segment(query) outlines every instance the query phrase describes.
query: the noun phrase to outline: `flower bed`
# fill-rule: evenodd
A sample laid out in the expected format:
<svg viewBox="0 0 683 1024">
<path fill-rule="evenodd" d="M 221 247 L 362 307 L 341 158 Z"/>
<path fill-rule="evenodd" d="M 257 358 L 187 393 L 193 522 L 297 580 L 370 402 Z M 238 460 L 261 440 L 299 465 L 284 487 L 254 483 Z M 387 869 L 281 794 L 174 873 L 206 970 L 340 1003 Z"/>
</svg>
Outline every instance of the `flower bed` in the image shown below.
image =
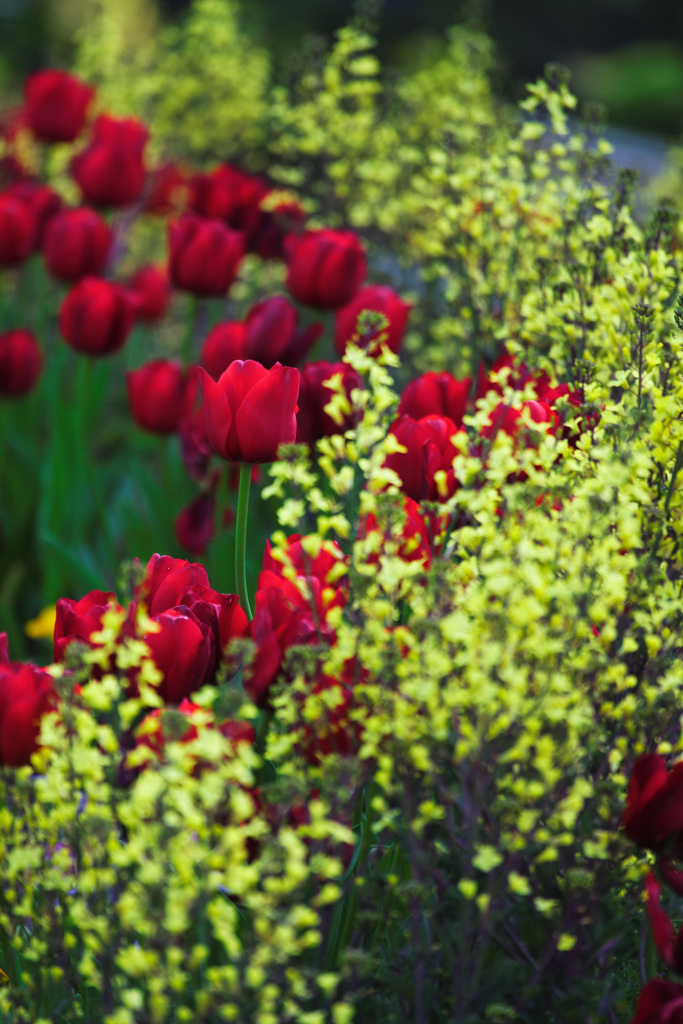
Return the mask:
<svg viewBox="0 0 683 1024">
<path fill-rule="evenodd" d="M 26 83 L 24 105 L 3 121 L 0 160 L 0 412 L 2 431 L 0 706 L 3 883 L 0 906 L 3 1020 L 137 1024 L 181 1022 L 599 1021 L 674 1022 L 683 1014 L 680 941 L 670 921 L 681 885 L 680 708 L 683 611 L 681 520 L 683 310 L 678 212 L 664 206 L 642 227 L 631 210 L 632 175 L 613 173 L 596 124 L 570 130 L 575 101 L 555 67 L 514 113 L 499 107 L 489 93 L 487 40 L 456 29 L 443 58 L 396 81 L 385 80 L 367 33 L 354 23 L 290 88 L 266 86 L 262 54 L 244 50 L 254 85 L 249 108 L 192 117 L 197 52 L 213 75 L 212 38 L 232 56 L 240 42 L 232 3 L 197 2 L 184 37 L 161 33 L 154 62 L 95 32 L 81 46 L 77 71 L 40 71 Z M 221 113 L 236 130 L 207 165 Z M 95 67 L 92 55 L 105 39 L 114 50 Z M 150 128 L 133 116 L 148 101 Z"/>
</svg>

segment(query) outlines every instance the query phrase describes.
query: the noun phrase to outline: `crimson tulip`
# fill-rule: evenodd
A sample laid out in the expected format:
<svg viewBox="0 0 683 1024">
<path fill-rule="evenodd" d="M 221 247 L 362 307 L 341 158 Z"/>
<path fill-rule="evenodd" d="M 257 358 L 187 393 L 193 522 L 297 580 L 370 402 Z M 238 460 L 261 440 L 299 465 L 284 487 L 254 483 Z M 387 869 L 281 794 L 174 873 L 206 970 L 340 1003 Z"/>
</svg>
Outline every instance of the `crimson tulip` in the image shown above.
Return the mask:
<svg viewBox="0 0 683 1024">
<path fill-rule="evenodd" d="M 88 275 L 97 275 L 104 271 L 112 244 L 113 234 L 107 222 L 95 211 L 86 207 L 63 210 L 52 217 L 46 227 L 42 245 L 43 255 L 48 271 L 59 280 L 71 282 Z"/>
<path fill-rule="evenodd" d="M 59 329 L 64 339 L 75 350 L 94 356 L 108 355 L 123 347 L 133 327 L 135 315 L 135 305 L 128 292 L 122 285 L 94 277 L 85 277 L 72 288 L 63 300 L 58 317 Z"/>
<path fill-rule="evenodd" d="M 31 246 L 31 252 L 35 251 L 41 247 L 45 234 L 46 229 L 54 216 L 60 212 L 63 206 L 63 200 L 52 188 L 34 181 L 22 181 L 13 185 L 6 194 L 28 204 L 34 216 L 35 226 Z"/>
<path fill-rule="evenodd" d="M 216 324 L 209 332 L 202 347 L 200 358 L 200 363 L 216 381 L 233 361 L 246 358 L 246 324 L 242 321 L 230 321 Z"/>
<path fill-rule="evenodd" d="M 130 280 L 128 288 L 135 305 L 136 319 L 151 323 L 162 320 L 166 312 L 170 301 L 170 290 L 167 269 L 151 264 L 139 268 Z"/>
<path fill-rule="evenodd" d="M 639 845 L 657 852 L 674 842 L 676 852 L 683 852 L 683 843 L 680 835 L 683 830 L 683 762 L 676 764 L 671 770 L 667 770 L 665 759 L 657 754 L 644 754 L 637 758 L 633 767 L 627 793 L 626 805 L 622 820 L 626 836 Z"/>
<path fill-rule="evenodd" d="M 236 277 L 244 252 L 244 238 L 241 233 L 228 229 L 220 220 L 208 220 L 192 214 L 185 214 L 176 221 L 169 224 L 169 269 L 171 282 L 174 287 L 202 296 L 214 296 L 225 295 Z"/>
<path fill-rule="evenodd" d="M 43 360 L 42 352 L 33 334 L 26 329 L 20 328 L 0 333 L 0 397 L 21 395 L 27 392 L 34 386 L 42 370 Z"/>
<path fill-rule="evenodd" d="M 242 171 L 228 164 L 224 164 L 207 173 L 197 173 L 189 181 L 190 195 L 189 206 L 192 211 L 206 218 L 217 218 L 223 220 L 233 229 L 246 232 L 248 236 L 256 226 L 260 213 L 260 203 L 269 190 L 268 185 L 260 178 Z"/>
<path fill-rule="evenodd" d="M 14 766 L 29 764 L 31 756 L 37 749 L 41 717 L 57 706 L 57 697 L 51 675 L 34 665 L 15 662 L 0 665 L 0 764 Z"/>
<path fill-rule="evenodd" d="M 73 142 L 83 130 L 88 109 L 94 95 L 94 89 L 69 72 L 58 69 L 46 69 L 35 73 L 28 77 L 25 84 L 25 113 L 28 124 L 35 136 L 46 141 Z"/>
<path fill-rule="evenodd" d="M 657 976 L 647 984 L 639 996 L 635 1014 L 631 1019 L 630 1024 L 683 1024 L 683 985 Z"/>
<path fill-rule="evenodd" d="M 31 204 L 25 199 L 16 194 L 14 190 L 0 194 L 0 266 L 15 265 L 25 260 L 33 250 L 38 227 L 36 214 Z"/>
<path fill-rule="evenodd" d="M 126 373 L 126 382 L 129 402 L 133 418 L 139 427 L 152 433 L 169 434 L 176 432 L 181 418 L 186 410 L 186 388 L 187 378 L 181 363 L 177 360 L 159 359 L 145 364 L 137 369 Z"/>
<path fill-rule="evenodd" d="M 351 401 L 351 392 L 361 386 L 360 378 L 356 370 L 344 363 L 332 363 L 321 361 L 305 364 L 301 371 L 299 399 L 299 411 L 297 415 L 297 443 L 305 443 L 312 445 L 320 438 L 337 434 L 341 434 L 357 425 L 361 414 L 359 410 L 354 410 Z M 344 414 L 341 422 L 337 422 L 324 408 L 332 401 L 334 392 L 326 385 L 335 375 L 340 375 L 343 389 L 349 403 L 349 411 Z"/>
<path fill-rule="evenodd" d="M 189 607 L 173 607 L 151 618 L 159 630 L 146 633 L 143 638 L 150 649 L 153 661 L 163 676 L 157 689 L 165 702 L 176 704 L 197 690 L 210 679 L 216 663 L 215 636 L 209 626 L 199 620 Z"/>
<path fill-rule="evenodd" d="M 270 369 L 276 362 L 282 361 L 284 365 L 295 366 L 304 358 L 323 330 L 322 324 L 314 323 L 304 330 L 298 329 L 298 312 L 285 296 L 273 296 L 256 303 L 248 312 L 245 323 L 245 354 L 243 358 L 254 359 Z"/>
<path fill-rule="evenodd" d="M 471 378 L 457 379 L 447 372 L 428 372 L 408 383 L 402 393 L 397 415 L 408 415 L 416 420 L 428 415 L 446 416 L 460 428 L 463 423 L 463 417 L 467 409 L 472 382 Z"/>
<path fill-rule="evenodd" d="M 138 198 L 142 192 L 145 183 L 146 171 L 144 161 L 144 151 L 149 132 L 142 123 L 132 118 L 117 119 L 107 115 L 100 115 L 95 122 L 93 129 L 93 139 L 89 146 L 72 159 L 71 173 L 86 199 L 95 205 L 118 207 L 126 206 Z"/>
<path fill-rule="evenodd" d="M 64 661 L 68 646 L 75 641 L 82 642 L 92 647 L 99 646 L 91 640 L 92 634 L 99 632 L 102 628 L 103 615 L 110 609 L 121 611 L 113 593 L 94 589 L 79 600 L 60 598 L 56 605 L 56 614 L 53 638 L 53 656 L 56 663 Z"/>
<path fill-rule="evenodd" d="M 296 300 L 306 305 L 321 308 L 338 308 L 347 304 L 358 290 L 366 274 L 367 264 L 364 248 L 356 232 L 321 229 L 307 231 L 300 235 L 289 235 L 285 243 L 288 265 L 287 288 Z"/>
<path fill-rule="evenodd" d="M 201 493 L 180 512 L 174 522 L 175 535 L 180 545 L 194 555 L 201 555 L 214 536 L 215 495 L 214 491 Z"/>
<path fill-rule="evenodd" d="M 201 366 L 198 371 L 202 391 L 207 436 L 213 450 L 224 459 L 248 463 L 270 462 L 276 460 L 279 445 L 294 442 L 296 435 L 296 413 L 300 379 L 298 370 L 276 364 L 269 370 L 253 360 L 233 361 L 216 383 Z"/>
<path fill-rule="evenodd" d="M 380 336 L 384 336 L 384 342 L 395 354 L 399 351 L 406 329 L 412 305 L 404 300 L 389 286 L 365 286 L 342 308 L 338 310 L 335 320 L 335 345 L 340 356 L 344 355 L 348 343 L 356 337 L 357 344 L 362 342 L 363 347 L 373 351 L 377 349 Z M 383 314 L 387 322 L 386 327 L 362 339 L 358 339 L 357 334 L 358 317 L 365 309 Z"/>
<path fill-rule="evenodd" d="M 453 460 L 457 453 L 451 439 L 459 431 L 454 422 L 446 417 L 428 416 L 415 420 L 404 414 L 391 426 L 390 431 L 407 450 L 403 453 L 393 453 L 386 458 L 385 465 L 401 477 L 403 493 L 417 501 L 427 500 L 434 501 L 453 495 L 457 485 L 453 468 Z M 438 472 L 443 474 L 439 483 Z"/>
</svg>

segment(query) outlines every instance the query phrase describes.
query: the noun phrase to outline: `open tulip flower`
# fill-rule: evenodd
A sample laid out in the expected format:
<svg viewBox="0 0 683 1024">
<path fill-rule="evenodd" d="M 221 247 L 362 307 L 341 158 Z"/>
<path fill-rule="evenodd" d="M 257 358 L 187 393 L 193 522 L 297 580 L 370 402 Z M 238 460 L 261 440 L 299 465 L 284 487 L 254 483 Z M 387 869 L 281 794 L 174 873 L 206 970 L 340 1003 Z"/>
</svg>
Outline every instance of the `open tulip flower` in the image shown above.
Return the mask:
<svg viewBox="0 0 683 1024">
<path fill-rule="evenodd" d="M 235 360 L 228 367 L 216 383 L 202 367 L 198 371 L 203 397 L 207 436 L 213 450 L 224 459 L 247 463 L 261 463 L 275 461 L 280 444 L 294 442 L 296 435 L 296 416 L 300 377 L 298 370 L 277 363 L 269 370 L 253 360 Z"/>
</svg>

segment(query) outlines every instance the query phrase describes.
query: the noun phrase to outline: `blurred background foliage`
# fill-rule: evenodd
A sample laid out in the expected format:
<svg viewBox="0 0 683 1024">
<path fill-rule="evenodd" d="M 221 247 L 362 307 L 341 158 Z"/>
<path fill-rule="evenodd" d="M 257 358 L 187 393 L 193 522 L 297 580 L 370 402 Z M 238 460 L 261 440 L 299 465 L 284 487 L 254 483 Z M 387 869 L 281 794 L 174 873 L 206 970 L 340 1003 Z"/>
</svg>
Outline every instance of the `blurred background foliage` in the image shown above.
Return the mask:
<svg viewBox="0 0 683 1024">
<path fill-rule="evenodd" d="M 492 37 L 500 58 L 495 86 L 500 95 L 512 100 L 518 99 L 526 82 L 537 78 L 548 60 L 561 61 L 573 70 L 573 87 L 580 98 L 605 102 L 611 123 L 675 138 L 683 126 L 683 52 L 678 44 L 683 38 L 683 5 L 677 0 L 575 0 L 570 5 L 537 0 L 423 0 L 419 5 L 410 0 L 366 0 L 366 8 L 382 8 L 379 26 L 379 56 L 384 64 L 409 68 L 431 37 L 436 48 L 445 43 L 444 29 L 457 22 L 473 22 Z M 41 66 L 70 63 L 78 33 L 94 13 L 98 0 L 0 0 L 0 90 L 18 95 L 25 74 Z M 353 12 L 353 0 L 254 0 L 242 5 L 242 26 L 255 43 L 273 55 L 275 78 L 281 78 L 295 70 L 303 52 L 302 36 L 315 46 L 316 36 L 328 40 Z M 181 24 L 190 6 L 187 0 L 123 0 L 118 6 L 127 26 L 127 38 L 141 43 L 158 32 L 160 23 Z"/>
</svg>

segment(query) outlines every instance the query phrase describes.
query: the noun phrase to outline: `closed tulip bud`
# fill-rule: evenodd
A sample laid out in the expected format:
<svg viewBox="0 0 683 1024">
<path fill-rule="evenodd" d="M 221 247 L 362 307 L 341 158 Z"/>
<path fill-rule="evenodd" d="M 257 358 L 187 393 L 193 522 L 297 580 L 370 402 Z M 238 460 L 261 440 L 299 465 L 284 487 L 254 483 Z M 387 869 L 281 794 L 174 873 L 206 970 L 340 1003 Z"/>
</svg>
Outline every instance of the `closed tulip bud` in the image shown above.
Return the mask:
<svg viewBox="0 0 683 1024">
<path fill-rule="evenodd" d="M 31 755 L 37 750 L 41 716 L 57 707 L 57 695 L 54 689 L 52 675 L 31 664 L 11 663 L 0 665 L 0 765 L 17 766 L 29 764 Z"/>
<path fill-rule="evenodd" d="M 10 191 L 0 195 L 0 266 L 10 266 L 22 262 L 30 255 L 34 248 L 34 242 L 37 232 L 37 219 L 35 211 L 29 202 Z"/>
<path fill-rule="evenodd" d="M 429 416 L 416 420 L 404 415 L 393 424 L 390 431 L 407 450 L 403 453 L 393 453 L 386 458 L 385 465 L 397 473 L 401 480 L 403 493 L 417 502 L 427 500 L 433 501 L 443 500 L 453 494 L 457 486 L 453 468 L 453 460 L 457 452 L 450 438 L 457 433 L 457 426 L 447 417 Z"/>
<path fill-rule="evenodd" d="M 75 281 L 87 275 L 98 275 L 104 270 L 112 244 L 112 232 L 106 221 L 94 210 L 85 207 L 65 210 L 52 217 L 46 228 L 42 248 L 47 270 L 57 279 L 70 282 Z"/>
<path fill-rule="evenodd" d="M 351 402 L 351 392 L 360 387 L 360 379 L 356 370 L 344 363 L 332 363 L 321 361 L 306 364 L 302 367 L 298 402 L 299 408 L 297 416 L 297 443 L 313 444 L 322 437 L 343 433 L 357 424 L 360 417 L 360 411 L 353 408 Z M 343 389 L 346 396 L 346 408 L 340 408 L 341 419 L 336 419 L 324 410 L 332 401 L 336 391 L 327 385 L 336 376 L 340 376 Z"/>
<path fill-rule="evenodd" d="M 336 314 L 335 325 L 335 345 L 340 356 L 344 355 L 347 344 L 355 338 L 355 342 L 372 351 L 378 347 L 380 337 L 384 336 L 384 341 L 394 353 L 399 351 L 405 332 L 412 305 L 401 298 L 397 293 L 387 286 L 367 286 L 362 289 Z M 386 327 L 367 337 L 360 339 L 357 335 L 358 316 L 365 310 L 381 313 L 387 319 Z"/>
<path fill-rule="evenodd" d="M 202 296 L 214 296 L 225 295 L 236 277 L 244 252 L 244 239 L 241 233 L 228 229 L 219 220 L 207 220 L 188 213 L 169 225 L 169 269 L 172 286 Z"/>
<path fill-rule="evenodd" d="M 233 229 L 245 232 L 248 236 L 255 227 L 260 217 L 260 203 L 269 191 L 268 185 L 260 178 L 242 171 L 228 164 L 222 164 L 211 172 L 195 174 L 190 181 L 190 207 L 192 211 L 204 217 L 221 219 Z"/>
<path fill-rule="evenodd" d="M 271 462 L 277 458 L 279 445 L 294 442 L 296 435 L 296 413 L 300 379 L 298 370 L 276 364 L 269 370 L 253 360 L 233 361 L 216 383 L 201 367 L 198 371 L 202 392 L 207 436 L 213 450 L 223 458 L 233 461 L 249 463 Z"/>
<path fill-rule="evenodd" d="M 298 302 L 318 308 L 338 308 L 347 304 L 358 290 L 366 274 L 367 264 L 364 249 L 358 235 L 351 231 L 340 231 L 329 229 L 305 231 L 301 236 L 290 235 L 286 241 L 288 269 L 286 284 L 289 291 Z"/>
<path fill-rule="evenodd" d="M 27 79 L 25 87 L 25 113 L 28 124 L 35 136 L 47 141 L 72 142 L 79 136 L 84 126 L 88 108 L 94 95 L 94 89 L 75 76 L 65 71 L 57 69 L 47 69 L 33 74 Z"/>
<path fill-rule="evenodd" d="M 121 610 L 113 593 L 96 590 L 90 592 L 78 601 L 67 598 L 60 598 L 56 605 L 56 616 L 53 637 L 53 656 L 56 663 L 64 661 L 67 647 L 74 641 L 80 641 L 92 647 L 99 646 L 89 638 L 102 629 L 102 618 L 107 609 Z"/>
<path fill-rule="evenodd" d="M 313 324 L 303 331 L 298 328 L 298 312 L 289 300 L 283 296 L 274 296 L 256 303 L 246 316 L 245 358 L 256 360 L 269 369 L 278 361 L 288 366 L 295 366 L 304 358 L 323 330 L 322 324 Z"/>
<path fill-rule="evenodd" d="M 448 372 L 428 372 L 412 381 L 404 388 L 397 415 L 407 415 L 416 420 L 428 415 L 436 415 L 448 417 L 460 428 L 463 423 L 463 417 L 467 409 L 472 382 L 471 378 L 457 380 Z"/>
<path fill-rule="evenodd" d="M 126 342 L 134 323 L 134 304 L 125 288 L 119 284 L 93 277 L 85 277 L 70 290 L 62 303 L 58 318 L 60 332 L 67 343 L 76 350 L 94 356 L 108 355 L 120 349 Z"/>
<path fill-rule="evenodd" d="M 187 608 L 170 608 L 151 619 L 159 626 L 159 631 L 145 634 L 144 639 L 150 649 L 154 663 L 162 675 L 158 688 L 161 697 L 168 703 L 177 704 L 200 688 L 208 679 L 215 666 L 215 642 L 213 632 Z"/>
<path fill-rule="evenodd" d="M 151 323 L 161 320 L 166 313 L 170 300 L 170 290 L 167 269 L 153 265 L 142 266 L 134 275 L 129 282 L 129 290 L 135 305 L 136 319 Z"/>
<path fill-rule="evenodd" d="M 27 329 L 15 329 L 0 334 L 0 396 L 4 397 L 21 395 L 30 390 L 36 382 L 42 369 L 43 359 L 41 350 L 34 336 Z"/>
<path fill-rule="evenodd" d="M 180 361 L 160 359 L 148 363 L 135 370 L 126 372 L 126 382 L 129 402 L 134 421 L 141 429 L 158 434 L 170 434 L 176 432 L 180 420 L 186 410 L 185 401 L 187 379 Z"/>
<path fill-rule="evenodd" d="M 35 225 L 31 247 L 32 252 L 37 250 L 41 247 L 45 234 L 46 229 L 53 217 L 61 211 L 63 204 L 61 197 L 51 188 L 34 181 L 24 181 L 16 184 L 6 193 L 29 204 L 34 217 Z"/>
<path fill-rule="evenodd" d="M 145 182 L 144 150 L 149 133 L 143 124 L 133 119 L 117 119 L 102 114 L 95 122 L 92 143 L 74 158 L 71 165 L 71 173 L 86 199 L 96 205 L 119 207 L 130 204 L 141 195 Z"/>
<path fill-rule="evenodd" d="M 246 358 L 246 324 L 242 321 L 232 321 L 217 324 L 213 327 L 207 336 L 202 348 L 200 358 L 200 364 L 216 381 L 232 362 L 238 359 L 242 360 Z"/>
</svg>

